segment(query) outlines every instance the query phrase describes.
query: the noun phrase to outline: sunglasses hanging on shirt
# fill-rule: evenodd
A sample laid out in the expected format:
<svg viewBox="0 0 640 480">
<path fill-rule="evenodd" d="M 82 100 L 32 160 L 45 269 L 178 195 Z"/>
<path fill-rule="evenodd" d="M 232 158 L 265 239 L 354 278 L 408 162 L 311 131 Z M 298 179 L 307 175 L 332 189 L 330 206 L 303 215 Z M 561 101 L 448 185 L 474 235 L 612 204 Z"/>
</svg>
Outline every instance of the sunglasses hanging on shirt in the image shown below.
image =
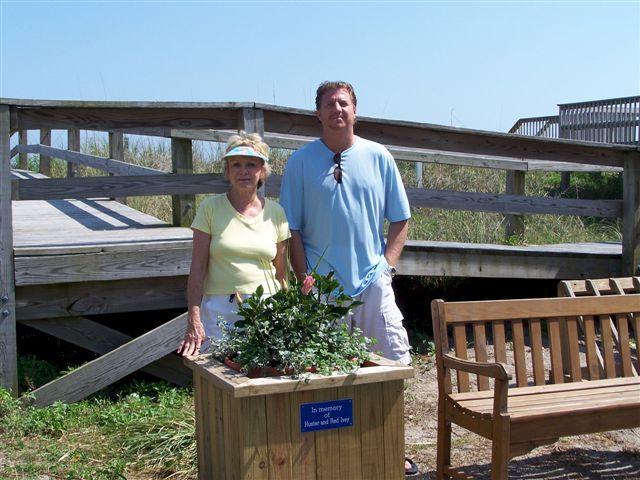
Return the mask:
<svg viewBox="0 0 640 480">
<path fill-rule="evenodd" d="M 333 173 L 334 178 L 338 185 L 342 183 L 342 176 L 341 159 L 341 155 L 340 153 L 336 153 L 333 158 L 333 161 L 336 166 L 335 167 Z"/>
</svg>

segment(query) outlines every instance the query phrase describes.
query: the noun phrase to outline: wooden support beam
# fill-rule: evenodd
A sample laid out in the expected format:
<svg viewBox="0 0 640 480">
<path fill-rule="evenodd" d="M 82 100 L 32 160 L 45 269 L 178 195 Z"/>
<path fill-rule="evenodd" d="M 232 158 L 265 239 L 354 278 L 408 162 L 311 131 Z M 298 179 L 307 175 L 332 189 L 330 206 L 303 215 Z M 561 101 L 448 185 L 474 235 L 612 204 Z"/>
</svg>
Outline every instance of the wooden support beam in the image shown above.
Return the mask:
<svg viewBox="0 0 640 480">
<path fill-rule="evenodd" d="M 20 323 L 95 353 L 103 355 L 133 340 L 130 336 L 91 320 L 80 317 L 65 317 L 49 319 L 29 320 L 20 320 Z M 191 383 L 192 373 L 184 364 L 181 357 L 173 354 L 169 354 L 148 365 L 140 370 L 180 386 L 186 386 Z"/>
<path fill-rule="evenodd" d="M 95 253 L 59 255 L 27 256 L 15 256 L 15 285 L 39 285 L 88 281 L 106 281 L 123 279 L 188 275 L 191 258 L 191 247 L 143 249 L 144 245 L 140 245 L 140 250 L 133 249 L 124 252 L 114 251 L 107 251 Z"/>
<path fill-rule="evenodd" d="M 92 282 L 86 281 L 73 283 L 23 286 L 16 288 L 16 315 L 19 320 L 42 319 L 70 316 L 82 316 L 126 312 L 183 308 L 187 306 L 186 292 L 187 284 L 187 275 L 182 276 L 147 278 Z"/>
<path fill-rule="evenodd" d="M 40 173 L 49 177 L 51 176 L 51 158 L 46 155 L 40 154 L 39 163 L 39 173 Z M 40 129 L 40 144 L 47 146 L 51 146 L 51 129 Z"/>
<path fill-rule="evenodd" d="M 36 406 L 47 406 L 58 400 L 67 403 L 71 403 L 79 401 L 128 375 L 176 350 L 183 338 L 187 324 L 187 315 L 186 313 L 129 342 L 53 381 L 31 392 L 31 398 L 25 398 L 25 402 L 29 403 L 32 399 Z"/>
<path fill-rule="evenodd" d="M 58 158 L 66 161 L 102 170 L 110 174 L 123 175 L 164 175 L 168 173 L 160 170 L 133 164 L 118 160 L 62 149 L 52 147 L 44 145 L 28 145 L 22 146 L 20 145 L 14 148 L 18 152 L 35 153 L 48 155 L 54 158 Z"/>
<path fill-rule="evenodd" d="M 20 153 L 19 158 L 18 164 L 18 168 L 24 170 L 29 170 L 28 161 L 28 157 L 27 153 Z M 28 144 L 28 130 L 19 130 L 19 145 L 23 146 Z"/>
<path fill-rule="evenodd" d="M 111 130 L 108 135 L 109 141 L 109 157 L 120 161 L 124 161 L 124 134 L 122 130 Z M 126 204 L 126 197 L 121 197 L 119 198 L 113 198 L 121 203 Z M 113 173 L 109 173 L 110 176 L 116 175 Z"/>
<path fill-rule="evenodd" d="M 640 158 L 636 155 L 629 153 L 625 155 L 625 160 L 623 176 L 623 213 L 622 217 L 623 227 L 623 275 L 637 275 L 640 270 Z"/>
<path fill-rule="evenodd" d="M 181 175 L 188 174 L 193 174 L 192 141 L 187 139 L 177 139 L 171 138 L 171 144 L 172 166 L 172 173 Z M 190 227 L 195 215 L 195 195 L 174 195 L 172 198 L 172 211 L 173 225 L 180 227 Z"/>
<path fill-rule="evenodd" d="M 228 191 L 228 184 L 221 175 L 211 174 L 194 174 L 192 175 L 160 175 L 101 177 L 88 177 L 65 179 L 41 179 L 13 180 L 13 200 L 43 200 L 71 198 L 101 198 L 115 196 L 133 196 L 220 193 Z"/>
<path fill-rule="evenodd" d="M 13 249 L 12 205 L 11 196 L 10 137 L 10 114 L 9 107 L 5 105 L 0 105 L 0 386 L 12 392 L 17 395 L 17 365 L 15 295 Z"/>
<path fill-rule="evenodd" d="M 69 129 L 67 133 L 68 144 L 67 142 L 68 151 L 80 152 L 80 130 L 76 129 Z M 79 175 L 79 165 L 73 162 L 69 161 L 67 163 L 67 178 L 71 178 Z"/>
<path fill-rule="evenodd" d="M 168 173 L 160 170 L 128 163 L 110 158 L 103 157 L 51 147 L 44 145 L 28 145 L 15 147 L 18 152 L 39 153 L 48 155 L 52 157 L 102 170 L 111 174 L 122 175 L 162 175 Z"/>
<path fill-rule="evenodd" d="M 506 195 L 512 195 L 525 196 L 525 172 L 519 171 L 506 171 Z M 506 215 L 506 226 L 505 233 L 507 238 L 514 237 L 514 236 L 520 239 L 524 238 L 525 229 L 524 222 L 524 216 L 520 215 Z"/>
</svg>

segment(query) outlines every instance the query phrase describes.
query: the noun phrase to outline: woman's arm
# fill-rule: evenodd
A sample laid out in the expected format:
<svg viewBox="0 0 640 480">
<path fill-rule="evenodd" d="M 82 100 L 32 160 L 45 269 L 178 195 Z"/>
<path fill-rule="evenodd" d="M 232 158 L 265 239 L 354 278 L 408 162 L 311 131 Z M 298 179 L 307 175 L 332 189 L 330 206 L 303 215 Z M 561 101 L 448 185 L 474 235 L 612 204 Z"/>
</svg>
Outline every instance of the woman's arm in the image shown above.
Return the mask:
<svg viewBox="0 0 640 480">
<path fill-rule="evenodd" d="M 178 348 L 177 353 L 185 356 L 199 353 L 201 345 L 205 338 L 204 328 L 200 318 L 200 305 L 202 300 L 204 281 L 208 270 L 209 250 L 211 240 L 211 236 L 199 230 L 193 229 L 193 240 L 192 257 L 187 289 L 188 307 L 188 325 L 184 340 Z"/>
<path fill-rule="evenodd" d="M 281 287 L 281 288 L 285 289 L 289 286 L 286 284 L 287 276 L 287 251 L 289 239 L 276 243 L 276 255 L 272 263 L 274 266 L 276 271 L 275 276 Z"/>
</svg>

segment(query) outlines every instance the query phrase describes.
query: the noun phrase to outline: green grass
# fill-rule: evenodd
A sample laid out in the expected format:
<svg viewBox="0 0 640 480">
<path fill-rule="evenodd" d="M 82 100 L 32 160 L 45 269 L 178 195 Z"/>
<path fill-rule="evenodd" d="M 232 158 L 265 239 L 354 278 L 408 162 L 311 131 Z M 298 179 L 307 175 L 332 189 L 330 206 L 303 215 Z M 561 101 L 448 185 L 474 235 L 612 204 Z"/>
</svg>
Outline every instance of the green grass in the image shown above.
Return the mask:
<svg viewBox="0 0 640 480">
<path fill-rule="evenodd" d="M 114 479 L 147 477 L 185 479 L 195 478 L 196 460 L 193 400 L 189 390 L 171 387 L 163 383 L 133 383 L 123 386 L 114 398 L 98 395 L 74 404 L 57 403 L 45 408 L 25 407 L 0 388 L 0 439 L 3 445 L 0 464 L 0 478 L 38 478 L 43 474 L 66 479 Z"/>
</svg>

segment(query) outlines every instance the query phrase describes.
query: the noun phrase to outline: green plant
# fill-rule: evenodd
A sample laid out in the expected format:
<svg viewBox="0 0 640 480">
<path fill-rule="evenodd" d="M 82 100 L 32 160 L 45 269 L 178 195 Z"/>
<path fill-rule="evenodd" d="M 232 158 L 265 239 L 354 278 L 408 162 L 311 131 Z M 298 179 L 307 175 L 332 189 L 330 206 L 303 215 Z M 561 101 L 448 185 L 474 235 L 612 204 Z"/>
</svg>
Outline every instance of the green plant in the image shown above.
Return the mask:
<svg viewBox="0 0 640 480">
<path fill-rule="evenodd" d="M 264 291 L 261 286 L 239 306 L 238 313 L 242 318 L 232 326 L 221 322 L 222 338 L 214 340 L 212 347 L 214 356 L 220 360 L 229 357 L 241 365 L 242 371 L 247 372 L 255 368 L 272 367 L 295 376 L 302 374 L 310 367 L 321 374 L 330 375 L 335 369 L 345 372 L 352 372 L 369 358 L 368 347 L 374 342 L 363 336 L 358 328 L 350 329 L 341 319 L 350 313 L 354 307 L 361 304 L 346 295 L 332 273 L 321 275 L 315 271 L 302 282 L 293 279 L 289 287 L 281 290 L 272 296 L 263 298 Z"/>
</svg>

